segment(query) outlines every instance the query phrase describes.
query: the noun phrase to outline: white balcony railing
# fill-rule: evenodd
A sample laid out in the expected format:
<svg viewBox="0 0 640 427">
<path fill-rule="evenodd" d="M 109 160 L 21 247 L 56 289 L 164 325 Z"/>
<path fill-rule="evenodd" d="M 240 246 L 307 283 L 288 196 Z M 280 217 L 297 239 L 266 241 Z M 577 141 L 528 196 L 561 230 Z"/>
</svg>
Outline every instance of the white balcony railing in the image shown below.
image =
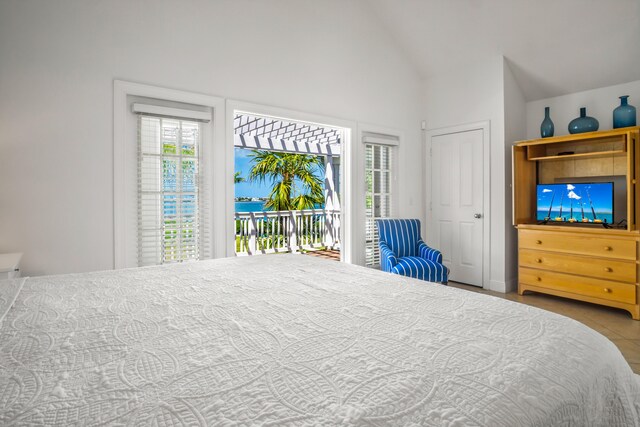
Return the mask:
<svg viewBox="0 0 640 427">
<path fill-rule="evenodd" d="M 252 255 L 282 252 L 296 252 L 303 249 L 326 247 L 333 248 L 339 247 L 340 241 L 340 210 L 322 210 L 310 209 L 307 210 L 247 212 L 235 212 L 235 246 L 237 255 Z"/>
</svg>

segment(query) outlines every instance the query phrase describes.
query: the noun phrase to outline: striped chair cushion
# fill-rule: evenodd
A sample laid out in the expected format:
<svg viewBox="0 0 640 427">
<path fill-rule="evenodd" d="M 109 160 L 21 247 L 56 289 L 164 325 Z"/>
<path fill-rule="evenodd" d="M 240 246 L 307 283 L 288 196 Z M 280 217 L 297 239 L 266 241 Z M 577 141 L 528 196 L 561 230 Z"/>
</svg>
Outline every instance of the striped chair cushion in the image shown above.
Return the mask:
<svg viewBox="0 0 640 427">
<path fill-rule="evenodd" d="M 447 280 L 446 267 L 442 264 L 419 257 L 409 256 L 408 257 L 398 258 L 398 262 L 395 267 L 391 268 L 393 273 L 428 281 L 439 282 L 446 282 Z"/>
<path fill-rule="evenodd" d="M 420 222 L 416 219 L 396 219 L 392 220 L 386 220 L 378 221 L 379 233 L 380 241 L 386 242 L 389 247 L 398 258 L 410 256 L 417 256 L 418 244 L 420 237 Z"/>
</svg>

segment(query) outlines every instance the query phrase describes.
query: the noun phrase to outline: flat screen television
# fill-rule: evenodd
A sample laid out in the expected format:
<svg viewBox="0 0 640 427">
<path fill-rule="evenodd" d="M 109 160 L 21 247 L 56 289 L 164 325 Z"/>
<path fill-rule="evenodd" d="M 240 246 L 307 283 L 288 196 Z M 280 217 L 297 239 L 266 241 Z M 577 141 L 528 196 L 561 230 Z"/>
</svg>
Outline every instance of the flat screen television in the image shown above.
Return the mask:
<svg viewBox="0 0 640 427">
<path fill-rule="evenodd" d="M 610 224 L 614 222 L 614 208 L 613 201 L 614 197 L 613 182 L 600 182 L 596 183 L 537 184 L 537 212 L 536 219 L 541 222 L 558 223 Z"/>
</svg>

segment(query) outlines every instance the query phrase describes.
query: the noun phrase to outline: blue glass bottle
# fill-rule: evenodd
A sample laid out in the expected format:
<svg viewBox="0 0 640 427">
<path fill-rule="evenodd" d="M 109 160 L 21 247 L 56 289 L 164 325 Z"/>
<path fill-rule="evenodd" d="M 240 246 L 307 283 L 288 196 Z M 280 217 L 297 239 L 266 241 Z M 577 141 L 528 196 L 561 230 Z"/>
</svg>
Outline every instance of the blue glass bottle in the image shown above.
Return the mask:
<svg viewBox="0 0 640 427">
<path fill-rule="evenodd" d="M 569 123 L 568 130 L 570 134 L 574 134 L 588 132 L 597 131 L 599 127 L 599 123 L 597 119 L 586 115 L 586 107 L 580 107 L 580 117 L 574 119 Z"/>
<path fill-rule="evenodd" d="M 550 118 L 550 107 L 545 107 L 545 115 L 544 119 L 541 124 L 540 129 L 541 137 L 543 138 L 552 137 L 554 134 L 554 124 Z"/>
<path fill-rule="evenodd" d="M 613 128 L 620 128 L 632 126 L 636 126 L 636 109 L 634 106 L 628 105 L 627 101 L 628 95 L 624 96 L 620 96 L 621 103 L 618 107 L 613 110 Z"/>
</svg>

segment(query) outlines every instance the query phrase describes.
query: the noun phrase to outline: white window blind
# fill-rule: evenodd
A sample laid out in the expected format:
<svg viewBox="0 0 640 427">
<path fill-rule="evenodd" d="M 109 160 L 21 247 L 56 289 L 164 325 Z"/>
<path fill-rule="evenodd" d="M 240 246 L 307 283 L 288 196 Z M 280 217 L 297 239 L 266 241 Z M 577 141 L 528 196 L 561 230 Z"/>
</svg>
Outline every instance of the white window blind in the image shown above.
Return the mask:
<svg viewBox="0 0 640 427">
<path fill-rule="evenodd" d="M 156 116 L 138 115 L 139 143 L 138 182 L 138 265 L 143 266 L 200 259 L 208 256 L 207 252 L 209 236 L 207 221 L 202 220 L 207 207 L 203 199 L 200 155 L 201 149 L 201 125 L 199 121 Z"/>
<path fill-rule="evenodd" d="M 374 219 L 392 217 L 392 205 L 393 147 L 385 144 L 378 144 L 368 143 L 365 137 L 365 171 L 366 195 L 365 266 L 376 267 L 380 265 L 380 256 L 378 244 L 378 234 Z"/>
</svg>

